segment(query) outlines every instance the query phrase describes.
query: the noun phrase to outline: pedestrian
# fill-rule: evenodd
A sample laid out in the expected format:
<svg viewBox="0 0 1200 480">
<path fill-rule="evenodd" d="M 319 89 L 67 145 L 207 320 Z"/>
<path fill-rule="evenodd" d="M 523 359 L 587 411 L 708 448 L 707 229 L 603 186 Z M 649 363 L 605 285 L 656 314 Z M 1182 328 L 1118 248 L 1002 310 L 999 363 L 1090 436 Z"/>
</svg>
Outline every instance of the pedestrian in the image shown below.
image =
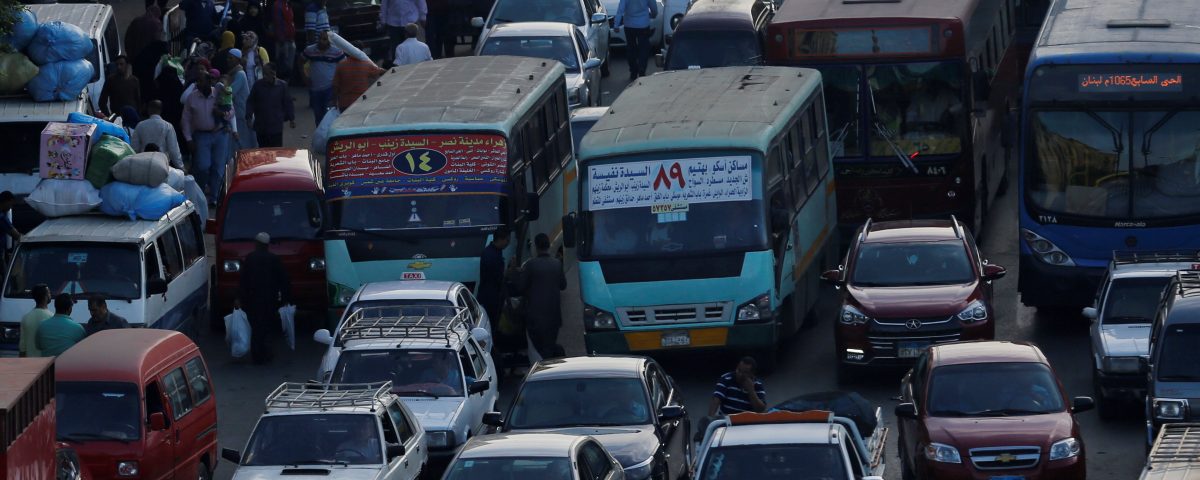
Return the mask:
<svg viewBox="0 0 1200 480">
<path fill-rule="evenodd" d="M 432 58 L 437 59 L 455 57 L 454 50 L 457 42 L 452 20 L 456 12 L 450 0 L 427 0 L 428 8 L 427 21 L 425 31 L 425 43 L 430 46 Z"/>
<path fill-rule="evenodd" d="M 370 61 L 350 56 L 337 65 L 333 84 L 337 107 L 341 112 L 345 112 L 385 71 Z M 353 45 L 361 49 L 364 45 L 356 41 Z"/>
<path fill-rule="evenodd" d="M 48 357 L 58 356 L 77 343 L 86 336 L 84 328 L 74 321 L 71 317 L 73 302 L 71 294 L 61 292 L 54 300 L 55 314 L 39 324 L 36 335 L 36 344 L 42 355 Z"/>
<path fill-rule="evenodd" d="M 529 351 L 530 361 L 538 361 L 535 357 L 546 358 L 559 357 L 563 355 L 563 349 L 557 342 L 559 330 L 562 326 L 561 305 L 561 291 L 566 289 L 566 280 L 561 261 L 551 256 L 549 236 L 540 232 L 534 239 L 537 256 L 525 263 L 520 272 L 517 288 L 522 294 L 525 308 L 525 321 L 528 340 L 534 351 Z"/>
<path fill-rule="evenodd" d="M 183 81 L 183 69 L 178 60 L 165 54 L 156 62 L 154 78 L 156 96 L 158 100 L 163 100 L 161 117 L 175 127 L 177 138 L 184 138 L 182 117 L 183 111 L 183 103 L 181 99 L 185 90 L 185 85 Z"/>
<path fill-rule="evenodd" d="M 140 81 L 133 74 L 126 55 L 118 55 L 115 59 L 116 69 L 106 80 L 99 99 L 101 111 L 107 114 L 116 114 L 121 113 L 123 107 L 130 106 L 137 112 L 141 111 Z"/>
<path fill-rule="evenodd" d="M 279 325 L 278 308 L 288 302 L 290 295 L 290 282 L 279 258 L 269 251 L 270 237 L 266 232 L 260 232 L 255 237 L 255 250 L 248 255 L 243 262 L 238 292 L 238 303 L 247 315 L 251 328 L 251 355 L 255 364 L 270 362 L 272 356 L 267 339 L 268 330 L 273 330 L 273 325 Z"/>
<path fill-rule="evenodd" d="M 505 269 L 505 263 L 503 253 L 510 243 L 511 234 L 508 225 L 500 225 L 493 233 L 493 240 L 483 248 L 480 258 L 480 266 L 479 281 L 476 287 L 475 295 L 478 302 L 484 309 L 492 325 L 495 326 L 500 320 L 504 297 Z"/>
<path fill-rule="evenodd" d="M 205 190 L 210 204 L 214 203 L 220 191 L 224 168 L 224 160 L 230 141 L 229 134 L 218 127 L 215 115 L 217 111 L 216 105 L 220 90 L 225 87 L 219 83 L 212 85 L 219 75 L 214 69 L 199 75 L 195 84 L 195 89 L 186 95 L 182 117 L 183 133 L 192 155 L 191 173 L 195 176 L 201 188 Z"/>
<path fill-rule="evenodd" d="M 105 296 L 94 294 L 88 298 L 88 309 L 91 316 L 84 328 L 87 336 L 103 330 L 129 328 L 130 325 L 126 319 L 110 311 L 107 307 Z"/>
<path fill-rule="evenodd" d="M 423 27 L 426 21 L 428 12 L 426 0 L 382 0 L 380 7 L 380 25 L 387 35 L 389 40 L 387 54 L 395 53 L 397 46 L 407 38 L 406 25 L 414 23 L 418 23 Z"/>
<path fill-rule="evenodd" d="M 231 67 L 227 74 L 231 79 L 230 87 L 233 93 L 234 115 L 237 133 L 237 149 L 250 149 L 258 146 L 255 134 L 246 117 L 247 105 L 251 84 L 242 65 L 243 52 L 239 49 L 231 49 L 228 53 L 227 64 Z M 233 154 L 235 149 L 230 148 L 229 157 Z"/>
<path fill-rule="evenodd" d="M 323 32 L 330 30 L 330 25 L 328 13 L 326 6 L 326 0 L 312 0 L 306 5 L 305 16 L 305 22 L 306 44 L 316 43 L 317 35 Z"/>
<path fill-rule="evenodd" d="M 242 34 L 242 38 L 241 51 L 243 55 L 241 62 L 245 69 L 248 78 L 252 83 L 263 78 L 263 68 L 270 60 L 266 50 L 258 44 L 258 34 L 252 31 L 247 31 Z"/>
<path fill-rule="evenodd" d="M 145 152 L 148 145 L 155 145 L 158 150 L 166 154 L 172 167 L 182 169 L 184 166 L 174 126 L 162 118 L 162 102 L 158 100 L 151 100 L 147 105 L 148 118 L 140 122 L 134 130 L 131 136 L 131 145 L 136 152 Z"/>
<path fill-rule="evenodd" d="M 263 70 L 264 78 L 256 82 L 251 89 L 247 102 L 246 119 L 251 122 L 260 147 L 282 147 L 283 124 L 286 120 L 292 129 L 296 128 L 292 99 L 286 82 L 277 78 L 274 64 L 267 64 Z"/>
<path fill-rule="evenodd" d="M 19 243 L 22 239 L 22 235 L 12 224 L 8 217 L 8 213 L 16 203 L 16 197 L 9 191 L 5 190 L 0 193 L 0 235 L 6 235 L 10 237 L 14 244 Z"/>
<path fill-rule="evenodd" d="M 313 111 L 315 121 L 314 125 L 319 126 L 333 99 L 333 80 L 338 63 L 346 58 L 345 53 L 330 44 L 329 31 L 318 33 L 317 42 L 305 48 L 303 55 L 308 63 L 308 77 L 310 106 Z"/>
<path fill-rule="evenodd" d="M 141 49 L 140 54 L 128 56 L 133 74 L 139 81 L 140 95 L 144 103 L 154 99 L 161 99 L 156 83 L 157 67 L 161 59 L 169 53 L 169 43 L 156 38 Z M 158 6 L 152 6 L 156 10 Z"/>
<path fill-rule="evenodd" d="M 229 71 L 232 65 L 230 64 L 231 60 L 228 57 L 229 52 L 237 47 L 237 42 L 238 36 L 232 31 L 226 30 L 221 33 L 219 44 L 217 51 L 214 55 L 212 61 L 215 65 L 217 69 L 223 72 Z"/>
<path fill-rule="evenodd" d="M 145 47 L 161 38 L 162 25 L 161 18 L 162 13 L 154 0 L 145 0 L 145 14 L 133 19 L 126 29 L 124 39 L 125 54 L 131 59 L 136 59 Z"/>
<path fill-rule="evenodd" d="M 649 40 L 653 32 L 651 20 L 657 17 L 658 13 L 656 0 L 620 0 L 614 21 L 614 30 L 619 31 L 624 26 L 627 49 L 627 59 L 630 71 L 629 80 L 633 81 L 640 76 L 645 76 L 651 47 Z"/>
<path fill-rule="evenodd" d="M 394 66 L 410 65 L 433 59 L 429 47 L 420 40 L 421 27 L 413 22 L 405 26 L 405 30 L 407 38 L 395 48 L 394 57 Z"/>
<path fill-rule="evenodd" d="M 41 350 L 37 347 L 36 337 L 40 324 L 54 314 L 48 309 L 51 298 L 48 286 L 44 284 L 37 284 L 31 290 L 31 297 L 35 302 L 34 308 L 22 317 L 20 326 L 19 357 L 43 357 Z"/>
<path fill-rule="evenodd" d="M 254 32 L 260 45 L 264 47 L 268 52 L 272 50 L 266 36 L 268 23 L 261 10 L 261 4 L 259 0 L 248 0 L 245 12 L 235 23 L 228 28 L 241 38 L 247 32 Z"/>
<path fill-rule="evenodd" d="M 219 18 L 213 0 L 180 0 L 180 9 L 184 12 L 185 22 L 183 34 L 183 45 L 190 45 L 194 39 L 198 38 L 204 41 L 213 41 Z"/>
<path fill-rule="evenodd" d="M 747 356 L 741 358 L 734 371 L 728 372 L 721 376 L 716 385 L 710 405 L 708 415 L 712 417 L 718 415 L 728 415 L 744 412 L 766 412 L 766 394 L 762 381 L 756 377 L 756 360 L 752 357 Z"/>
<path fill-rule="evenodd" d="M 268 34 L 271 38 L 275 49 L 271 54 L 276 63 L 280 66 L 278 74 L 286 80 L 291 80 L 294 73 L 294 59 L 296 54 L 294 14 L 290 0 L 275 0 L 271 5 L 271 11 Z"/>
</svg>

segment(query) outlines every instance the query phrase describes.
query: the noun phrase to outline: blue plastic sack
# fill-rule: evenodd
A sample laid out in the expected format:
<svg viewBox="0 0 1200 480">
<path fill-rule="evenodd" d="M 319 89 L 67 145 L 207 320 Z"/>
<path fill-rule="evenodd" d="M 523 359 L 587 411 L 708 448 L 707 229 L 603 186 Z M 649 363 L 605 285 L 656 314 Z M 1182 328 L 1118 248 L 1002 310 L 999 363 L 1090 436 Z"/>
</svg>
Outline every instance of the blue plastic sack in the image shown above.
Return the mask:
<svg viewBox="0 0 1200 480">
<path fill-rule="evenodd" d="M 72 123 L 93 124 L 97 125 L 97 134 L 107 134 L 121 139 L 127 143 L 132 143 L 127 131 L 122 127 L 106 120 L 82 113 L 78 112 L 70 112 L 67 119 L 68 123 Z"/>
<path fill-rule="evenodd" d="M 92 64 L 86 60 L 73 60 L 56 62 L 41 66 L 38 73 L 26 86 L 34 100 L 40 102 L 63 101 L 70 101 L 78 98 L 91 79 L 94 71 Z M 124 139 L 128 142 L 128 134 Z"/>
<path fill-rule="evenodd" d="M 147 191 L 154 190 L 150 187 L 130 184 L 122 182 L 112 181 L 100 189 L 101 202 L 100 207 L 101 212 L 113 216 L 123 216 L 133 220 L 137 217 L 138 198 Z"/>
<path fill-rule="evenodd" d="M 182 204 L 185 198 L 183 194 L 175 190 L 165 183 L 154 187 L 148 187 L 137 196 L 134 209 L 137 216 L 147 220 L 158 220 L 165 216 L 170 210 Z"/>
<path fill-rule="evenodd" d="M 14 51 L 20 52 L 26 49 L 36 34 L 40 27 L 37 21 L 36 16 L 32 11 L 27 8 L 22 8 L 17 14 L 15 21 L 10 33 L 0 38 L 0 44 L 6 43 L 10 45 Z"/>
<path fill-rule="evenodd" d="M 40 66 L 54 62 L 85 59 L 93 52 L 94 46 L 93 42 L 82 29 L 74 25 L 57 21 L 53 21 L 41 24 L 28 46 L 27 54 L 34 63 Z"/>
</svg>

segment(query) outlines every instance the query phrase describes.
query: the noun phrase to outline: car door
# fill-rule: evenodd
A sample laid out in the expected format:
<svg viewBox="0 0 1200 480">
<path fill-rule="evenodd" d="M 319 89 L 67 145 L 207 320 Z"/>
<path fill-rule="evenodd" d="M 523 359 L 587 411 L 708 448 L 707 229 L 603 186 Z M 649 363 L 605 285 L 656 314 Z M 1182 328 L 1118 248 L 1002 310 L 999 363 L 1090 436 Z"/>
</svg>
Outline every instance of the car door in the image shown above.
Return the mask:
<svg viewBox="0 0 1200 480">
<path fill-rule="evenodd" d="M 175 461 L 175 437 L 172 431 L 174 424 L 172 413 L 166 406 L 167 402 L 160 383 L 157 378 L 151 378 L 143 387 L 143 399 L 145 416 L 143 420 L 145 434 L 142 453 L 139 462 L 139 468 L 143 477 L 149 479 L 167 479 L 172 478 Z M 161 430 L 150 430 L 150 417 L 156 413 L 162 413 L 168 428 Z"/>
<path fill-rule="evenodd" d="M 472 338 L 466 342 L 464 349 L 472 368 L 476 374 L 476 380 L 489 382 L 488 389 L 483 392 L 470 396 L 467 402 L 471 409 L 471 429 L 474 434 L 483 434 L 482 415 L 493 410 L 498 400 L 498 377 L 495 373 L 495 368 L 489 354 L 484 351 Z"/>
<path fill-rule="evenodd" d="M 185 376 L 182 366 L 176 366 L 169 370 L 161 377 L 160 381 L 167 398 L 172 416 L 171 426 L 168 430 L 173 438 L 174 449 L 173 462 L 174 475 L 179 478 L 194 477 L 186 474 L 195 473 L 188 470 L 196 468 L 194 463 L 189 464 L 189 457 L 197 437 L 200 437 L 205 427 L 201 427 L 192 414 L 195 409 L 196 404 Z"/>
<path fill-rule="evenodd" d="M 472 328 L 476 327 L 485 329 L 490 335 L 492 331 L 490 320 L 468 289 L 464 287 L 458 287 L 455 296 L 455 302 L 458 307 L 466 308 L 471 319 L 472 323 Z"/>
<path fill-rule="evenodd" d="M 427 462 L 428 453 L 422 428 L 413 416 L 410 410 L 398 399 L 394 399 L 386 408 L 388 415 L 393 423 L 399 440 L 404 446 L 404 454 L 395 460 L 401 467 L 399 476 L 393 478 L 406 479 L 412 479 L 417 478 Z"/>
<path fill-rule="evenodd" d="M 659 424 L 660 444 L 665 446 L 668 457 L 668 464 L 672 478 L 678 477 L 689 467 L 690 457 L 690 437 L 689 433 L 690 423 L 686 417 Z M 647 376 L 655 420 L 657 422 L 658 415 L 666 405 L 681 404 L 670 380 L 656 363 L 650 363 L 648 369 Z"/>
</svg>

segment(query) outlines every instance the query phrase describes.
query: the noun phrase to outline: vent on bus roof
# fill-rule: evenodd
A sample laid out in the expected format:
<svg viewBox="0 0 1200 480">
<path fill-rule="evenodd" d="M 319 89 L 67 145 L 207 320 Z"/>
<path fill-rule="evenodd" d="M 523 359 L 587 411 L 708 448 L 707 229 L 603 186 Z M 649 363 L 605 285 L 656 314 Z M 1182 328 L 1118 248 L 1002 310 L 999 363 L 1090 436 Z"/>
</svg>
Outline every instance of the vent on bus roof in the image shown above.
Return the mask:
<svg viewBox="0 0 1200 480">
<path fill-rule="evenodd" d="M 1169 28 L 1171 25 L 1171 21 L 1167 19 L 1119 19 L 1107 21 L 1107 28 Z"/>
</svg>

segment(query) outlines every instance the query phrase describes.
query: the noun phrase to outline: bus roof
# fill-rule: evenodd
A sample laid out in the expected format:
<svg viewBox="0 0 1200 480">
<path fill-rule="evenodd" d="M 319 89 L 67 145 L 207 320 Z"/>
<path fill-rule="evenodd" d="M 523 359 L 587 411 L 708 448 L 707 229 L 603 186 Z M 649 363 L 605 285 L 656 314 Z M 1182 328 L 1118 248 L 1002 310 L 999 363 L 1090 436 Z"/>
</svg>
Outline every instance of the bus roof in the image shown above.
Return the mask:
<svg viewBox="0 0 1200 480">
<path fill-rule="evenodd" d="M 581 161 L 617 155 L 685 149 L 746 149 L 766 151 L 772 140 L 812 95 L 820 89 L 820 72 L 812 69 L 781 67 L 726 67 L 663 73 L 639 79 L 634 86 L 624 91 L 611 106 L 609 114 L 600 119 L 584 138 L 578 153 Z"/>
<path fill-rule="evenodd" d="M 337 136 L 414 131 L 499 131 L 507 135 L 514 124 L 550 89 L 561 85 L 565 68 L 558 62 L 542 59 L 507 56 L 470 56 L 430 61 L 391 69 L 332 124 L 330 138 Z"/>
<path fill-rule="evenodd" d="M 772 24 L 825 20 L 867 20 L 897 18 L 928 19 L 957 19 L 967 23 L 980 0 L 786 0 L 773 18 Z"/>
<path fill-rule="evenodd" d="M 1038 39 L 1031 66 L 1043 63 L 1116 63 L 1152 61 L 1154 56 L 1163 55 L 1178 59 L 1179 54 L 1200 56 L 1200 39 L 1193 25 L 1200 24 L 1200 9 L 1196 9 L 1193 0 L 1056 0 L 1051 6 Z"/>
</svg>

